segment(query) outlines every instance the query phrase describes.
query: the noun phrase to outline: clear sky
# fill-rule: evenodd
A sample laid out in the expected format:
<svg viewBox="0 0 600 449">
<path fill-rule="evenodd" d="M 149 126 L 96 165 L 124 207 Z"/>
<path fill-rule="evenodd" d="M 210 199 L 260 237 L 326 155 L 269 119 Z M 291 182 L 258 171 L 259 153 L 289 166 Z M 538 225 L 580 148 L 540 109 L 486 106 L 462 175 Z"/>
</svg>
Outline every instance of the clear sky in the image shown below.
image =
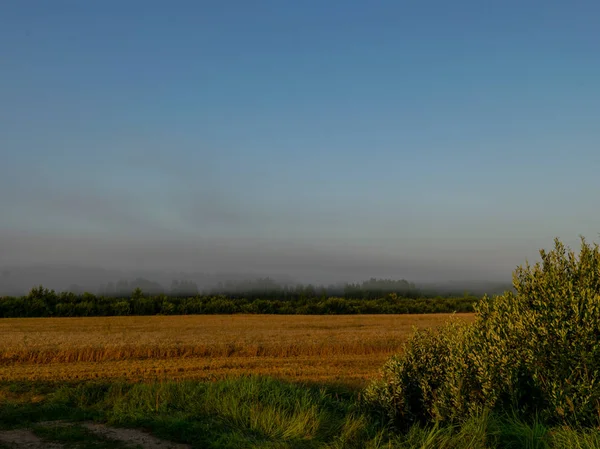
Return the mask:
<svg viewBox="0 0 600 449">
<path fill-rule="evenodd" d="M 386 276 L 414 279 L 509 279 L 514 266 L 537 258 L 537 249 L 551 247 L 554 236 L 575 247 L 581 234 L 596 242 L 600 231 L 600 1 L 376 1 L 307 0 L 297 1 L 121 1 L 6 0 L 0 6 L 0 264 L 73 262 L 87 265 L 242 271 L 283 272 L 298 276 L 345 277 Z"/>
</svg>

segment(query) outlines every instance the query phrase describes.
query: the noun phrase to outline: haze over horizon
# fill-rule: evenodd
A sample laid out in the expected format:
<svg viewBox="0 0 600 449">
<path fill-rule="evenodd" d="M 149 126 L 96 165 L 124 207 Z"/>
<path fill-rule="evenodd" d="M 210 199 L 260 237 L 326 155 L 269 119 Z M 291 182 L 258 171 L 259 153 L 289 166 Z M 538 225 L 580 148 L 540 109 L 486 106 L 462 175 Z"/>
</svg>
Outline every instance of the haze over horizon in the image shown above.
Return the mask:
<svg viewBox="0 0 600 449">
<path fill-rule="evenodd" d="M 299 281 L 333 282 L 381 277 L 419 281 L 474 280 L 509 281 L 516 265 L 537 260 L 539 248 L 552 248 L 555 236 L 577 250 L 580 235 L 597 242 L 600 219 L 597 197 L 600 160 L 600 4 L 596 2 L 518 2 L 436 1 L 316 2 L 240 1 L 206 2 L 117 1 L 92 2 L 25 0 L 3 4 L 0 22 L 0 266 L 71 265 L 112 269 L 202 272 L 236 272 L 290 276 Z"/>
</svg>

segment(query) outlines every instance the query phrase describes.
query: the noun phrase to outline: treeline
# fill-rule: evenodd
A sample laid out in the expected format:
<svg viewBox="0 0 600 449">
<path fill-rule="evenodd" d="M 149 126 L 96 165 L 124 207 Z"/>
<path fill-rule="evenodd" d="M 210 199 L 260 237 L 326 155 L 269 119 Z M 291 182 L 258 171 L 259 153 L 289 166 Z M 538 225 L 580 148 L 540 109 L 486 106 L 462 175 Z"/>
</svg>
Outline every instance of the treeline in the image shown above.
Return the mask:
<svg viewBox="0 0 600 449">
<path fill-rule="evenodd" d="M 0 298 L 0 317 L 65 317 L 151 315 L 228 314 L 312 314 L 316 315 L 331 314 L 398 314 L 472 312 L 474 304 L 480 297 L 465 294 L 461 297 L 413 297 L 401 296 L 394 292 L 385 294 L 381 292 L 379 297 L 352 297 L 328 296 L 325 291 L 319 293 L 316 289 L 290 292 L 286 295 L 258 297 L 254 294 L 243 295 L 239 294 L 223 295 L 199 294 L 191 296 L 146 295 L 139 287 L 127 296 L 105 296 L 88 293 L 78 294 L 71 292 L 58 293 L 40 286 L 31 290 L 28 295 L 19 297 L 9 296 Z"/>
</svg>

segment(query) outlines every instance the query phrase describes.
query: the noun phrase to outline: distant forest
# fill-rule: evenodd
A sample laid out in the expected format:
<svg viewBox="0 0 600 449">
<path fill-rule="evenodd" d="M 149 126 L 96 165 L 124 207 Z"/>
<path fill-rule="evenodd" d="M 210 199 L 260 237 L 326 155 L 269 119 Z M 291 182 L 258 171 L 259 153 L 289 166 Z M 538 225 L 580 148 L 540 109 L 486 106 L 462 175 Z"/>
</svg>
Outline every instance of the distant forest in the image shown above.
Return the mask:
<svg viewBox="0 0 600 449">
<path fill-rule="evenodd" d="M 58 293 L 42 286 L 32 288 L 27 295 L 0 297 L 0 317 L 46 317 L 154 315 L 217 314 L 251 313 L 258 314 L 382 314 L 473 312 L 473 306 L 482 296 L 465 292 L 461 295 L 448 293 L 444 295 L 420 290 L 412 283 L 405 280 L 370 279 L 361 283 L 352 283 L 336 286 L 317 286 L 310 285 L 282 286 L 268 278 L 251 281 L 225 282 L 207 291 L 200 292 L 195 283 L 184 280 L 172 282 L 170 291 L 166 293 L 158 284 L 140 279 L 131 282 L 121 281 L 107 287 L 105 291 L 95 294 L 87 292 L 67 291 Z"/>
</svg>

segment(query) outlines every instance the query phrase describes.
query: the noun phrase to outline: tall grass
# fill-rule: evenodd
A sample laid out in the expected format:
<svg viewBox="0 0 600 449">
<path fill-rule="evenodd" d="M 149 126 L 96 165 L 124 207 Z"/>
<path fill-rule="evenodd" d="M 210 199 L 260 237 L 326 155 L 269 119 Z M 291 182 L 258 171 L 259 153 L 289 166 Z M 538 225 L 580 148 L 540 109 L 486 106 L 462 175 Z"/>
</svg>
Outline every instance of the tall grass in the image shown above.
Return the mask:
<svg viewBox="0 0 600 449">
<path fill-rule="evenodd" d="M 200 447 L 270 447 L 274 443 L 285 444 L 279 447 L 319 447 L 329 441 L 334 446 L 343 440 L 344 447 L 350 447 L 357 438 L 361 439 L 354 447 L 360 447 L 376 431 L 364 415 L 358 414 L 354 399 L 347 393 L 341 395 L 323 387 L 311 387 L 281 382 L 270 378 L 247 377 L 239 379 L 200 383 L 191 381 L 132 384 L 83 384 L 74 388 L 66 387 L 57 391 L 51 400 L 63 405 L 91 410 L 102 415 L 110 424 L 152 428 L 159 436 L 195 443 Z"/>
<path fill-rule="evenodd" d="M 452 424 L 414 425 L 403 432 L 394 432 L 362 406 L 356 390 L 332 385 L 298 384 L 254 376 L 213 382 L 198 382 L 194 381 L 135 383 L 90 382 L 64 385 L 24 384 L 0 384 L 0 427 L 23 427 L 32 422 L 54 419 L 101 420 L 113 426 L 144 428 L 165 439 L 192 444 L 200 448 L 242 449 L 246 448 L 401 449 L 443 449 L 572 448 L 591 449 L 600 448 L 600 430 L 545 426 L 539 419 L 522 420 L 513 414 L 499 415 L 487 411 Z"/>
</svg>

